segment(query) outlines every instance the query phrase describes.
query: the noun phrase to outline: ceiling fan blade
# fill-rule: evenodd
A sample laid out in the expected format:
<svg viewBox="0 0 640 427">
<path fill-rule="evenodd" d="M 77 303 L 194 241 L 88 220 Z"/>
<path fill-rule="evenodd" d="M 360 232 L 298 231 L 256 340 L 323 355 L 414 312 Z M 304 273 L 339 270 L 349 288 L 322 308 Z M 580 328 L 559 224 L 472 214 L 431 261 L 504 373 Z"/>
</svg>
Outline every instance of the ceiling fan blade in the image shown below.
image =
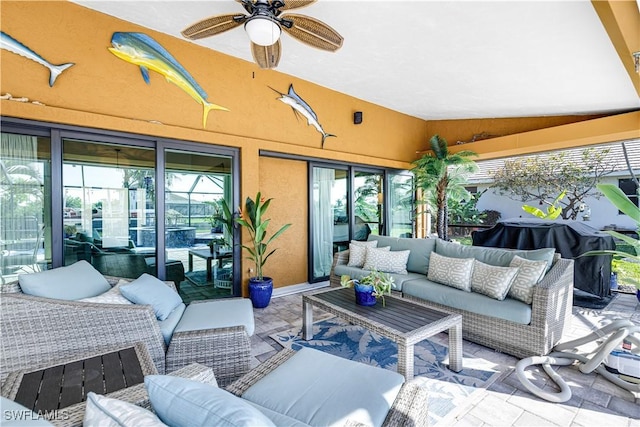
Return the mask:
<svg viewBox="0 0 640 427">
<path fill-rule="evenodd" d="M 251 49 L 254 60 L 261 68 L 265 69 L 269 69 L 277 67 L 281 56 L 281 43 L 279 39 L 277 42 L 270 46 L 261 46 L 251 42 Z"/>
<path fill-rule="evenodd" d="M 282 11 L 294 9 L 299 8 L 306 7 L 316 2 L 318 0 L 283 0 L 284 6 L 278 8 Z"/>
<path fill-rule="evenodd" d="M 255 0 L 234 0 L 239 3 L 240 3 L 247 12 L 251 14 L 253 10 L 253 5 L 255 2 Z"/>
<path fill-rule="evenodd" d="M 290 29 L 286 25 L 282 25 L 282 29 L 295 38 L 313 47 L 329 51 L 336 51 L 342 46 L 344 38 L 338 32 L 323 22 L 305 15 L 290 14 L 282 15 L 282 19 L 293 23 Z"/>
<path fill-rule="evenodd" d="M 207 18 L 196 23 L 188 27 L 181 32 L 183 36 L 191 40 L 195 40 L 219 34 L 234 28 L 242 24 L 247 18 L 245 15 L 233 14 L 226 14 L 224 15 L 219 15 Z"/>
</svg>

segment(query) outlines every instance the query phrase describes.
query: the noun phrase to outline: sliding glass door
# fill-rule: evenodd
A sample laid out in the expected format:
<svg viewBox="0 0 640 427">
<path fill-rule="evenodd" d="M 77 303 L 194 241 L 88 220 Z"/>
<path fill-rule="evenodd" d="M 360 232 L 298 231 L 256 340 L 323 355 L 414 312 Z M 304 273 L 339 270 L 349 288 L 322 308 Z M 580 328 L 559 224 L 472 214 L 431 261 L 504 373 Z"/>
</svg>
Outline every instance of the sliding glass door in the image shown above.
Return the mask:
<svg viewBox="0 0 640 427">
<path fill-rule="evenodd" d="M 185 302 L 199 299 L 241 295 L 238 260 L 240 253 L 237 232 L 229 215 L 225 216 L 223 206 L 231 207 L 239 205 L 238 173 L 239 164 L 238 149 L 190 142 L 91 130 L 35 124 L 14 123 L 3 119 L 0 148 L 0 278 L 2 282 L 14 281 L 18 274 L 70 265 L 79 261 L 87 261 L 103 274 L 134 279 L 145 273 L 174 282 Z"/>
<path fill-rule="evenodd" d="M 353 240 L 366 241 L 368 237 L 371 233 L 378 235 L 384 234 L 383 187 L 383 174 L 379 172 L 357 171 L 354 171 L 354 183 L 353 188 L 355 212 Z"/>
<path fill-rule="evenodd" d="M 310 199 L 311 223 L 310 231 L 311 255 L 310 282 L 321 280 L 329 275 L 334 252 L 348 248 L 350 228 L 350 213 L 348 199 L 348 170 L 316 166 L 312 166 L 311 171 L 311 195 Z"/>
<path fill-rule="evenodd" d="M 403 173 L 393 173 L 388 175 L 389 179 L 388 191 L 389 195 L 388 206 L 388 232 L 391 237 L 414 237 L 415 198 L 414 195 L 413 176 L 407 172 Z"/>
<path fill-rule="evenodd" d="M 152 148 L 95 142 L 77 139 L 63 139 L 63 203 L 64 265 L 69 265 L 81 260 L 89 262 L 102 274 L 134 279 L 145 273 L 157 274 L 154 262 L 156 254 L 155 225 L 155 153 Z"/>
<path fill-rule="evenodd" d="M 234 220 L 226 214 L 235 207 L 232 175 L 233 165 L 232 157 L 212 154 L 189 152 L 183 150 L 167 149 L 165 153 L 165 245 L 167 252 L 167 275 L 171 274 L 176 260 L 186 260 L 186 281 L 181 290 L 189 297 L 200 299 L 234 295 L 233 277 L 234 267 Z"/>
<path fill-rule="evenodd" d="M 328 279 L 334 253 L 348 249 L 350 240 L 367 241 L 370 234 L 383 235 L 387 232 L 386 222 L 391 220 L 395 228 L 397 220 L 406 221 L 406 216 L 400 214 L 394 219 L 389 219 L 391 210 L 386 207 L 388 201 L 385 197 L 385 184 L 391 175 L 383 171 L 363 167 L 311 164 L 309 169 L 310 195 L 310 223 L 309 250 L 310 254 L 309 269 L 309 282 L 316 282 Z M 398 192 L 397 185 L 393 183 L 392 192 Z M 395 194 L 391 194 L 390 200 L 396 200 Z M 403 230 L 407 228 L 407 224 L 402 224 Z"/>
<path fill-rule="evenodd" d="M 49 138 L 3 132 L 1 136 L 0 153 L 0 279 L 4 282 L 15 280 L 20 273 L 36 272 L 51 267 L 51 159 L 50 152 L 51 146 Z"/>
</svg>

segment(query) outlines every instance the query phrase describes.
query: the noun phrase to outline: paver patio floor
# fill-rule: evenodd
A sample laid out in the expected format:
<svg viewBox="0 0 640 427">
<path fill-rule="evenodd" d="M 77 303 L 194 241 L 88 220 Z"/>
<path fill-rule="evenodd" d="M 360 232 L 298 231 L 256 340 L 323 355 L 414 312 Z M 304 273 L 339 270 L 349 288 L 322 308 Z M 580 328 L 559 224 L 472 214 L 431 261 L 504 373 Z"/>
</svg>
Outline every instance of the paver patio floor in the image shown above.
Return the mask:
<svg viewBox="0 0 640 427">
<path fill-rule="evenodd" d="M 503 372 L 499 379 L 458 415 L 451 425 L 460 426 L 594 426 L 640 427 L 640 393 L 632 393 L 614 385 L 597 374 L 582 374 L 575 366 L 559 368 L 558 372 L 572 388 L 572 398 L 564 403 L 550 403 L 533 395 L 525 389 L 516 376 L 514 366 L 518 362 L 516 358 L 464 340 L 464 352 L 494 362 Z M 269 306 L 264 309 L 255 309 L 256 331 L 252 339 L 253 366 L 257 365 L 283 347 L 267 336 L 274 332 L 302 326 L 302 293 L 273 298 Z M 571 328 L 561 341 L 567 341 L 584 336 L 615 318 L 629 319 L 640 326 L 640 306 L 634 294 L 617 294 L 610 304 L 602 310 L 574 307 Z M 539 369 L 535 374 L 534 384 L 554 392 L 557 387 Z M 442 333 L 434 337 L 439 342 L 447 346 L 447 335 Z M 314 320 L 318 321 L 329 316 L 322 311 L 314 312 Z"/>
</svg>

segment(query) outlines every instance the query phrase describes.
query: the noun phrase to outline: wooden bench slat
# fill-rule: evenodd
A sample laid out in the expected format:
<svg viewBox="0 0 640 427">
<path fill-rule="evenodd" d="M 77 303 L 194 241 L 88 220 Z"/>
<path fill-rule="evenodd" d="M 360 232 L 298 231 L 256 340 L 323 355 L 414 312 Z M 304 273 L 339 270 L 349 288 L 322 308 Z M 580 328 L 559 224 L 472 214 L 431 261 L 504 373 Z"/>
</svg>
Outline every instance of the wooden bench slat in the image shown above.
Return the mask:
<svg viewBox="0 0 640 427">
<path fill-rule="evenodd" d="M 98 394 L 105 394 L 104 377 L 102 367 L 102 360 L 101 355 L 84 360 L 84 398 L 86 398 L 86 394 L 90 392 L 94 392 Z"/>
<path fill-rule="evenodd" d="M 64 365 L 64 371 L 63 382 L 60 394 L 60 408 L 64 408 L 73 404 L 83 401 L 85 397 L 83 393 L 84 374 L 83 369 L 83 361 L 77 361 Z"/>
<path fill-rule="evenodd" d="M 42 379 L 43 370 L 24 374 L 18 390 L 15 397 L 15 401 L 32 410 L 35 408 L 35 404 Z"/>
<path fill-rule="evenodd" d="M 126 387 L 123 371 L 118 353 L 110 353 L 102 356 L 102 360 L 104 372 L 105 388 L 106 394 Z"/>
<path fill-rule="evenodd" d="M 59 399 L 63 373 L 64 370 L 62 365 L 58 365 L 44 370 L 37 401 L 33 412 L 46 411 L 54 409 L 58 409 Z"/>
<path fill-rule="evenodd" d="M 126 387 L 130 387 L 137 384 L 144 382 L 144 375 L 141 368 L 139 360 L 134 348 L 129 348 L 120 351 L 120 357 L 124 371 L 124 375 L 126 383 Z"/>
</svg>

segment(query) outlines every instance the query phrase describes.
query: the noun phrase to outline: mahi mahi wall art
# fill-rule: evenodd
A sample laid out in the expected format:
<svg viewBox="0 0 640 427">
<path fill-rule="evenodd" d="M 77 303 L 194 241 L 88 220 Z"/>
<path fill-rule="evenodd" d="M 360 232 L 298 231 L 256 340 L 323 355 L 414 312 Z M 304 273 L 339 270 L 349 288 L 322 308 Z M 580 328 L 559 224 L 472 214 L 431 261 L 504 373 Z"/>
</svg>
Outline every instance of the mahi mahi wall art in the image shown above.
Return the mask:
<svg viewBox="0 0 640 427">
<path fill-rule="evenodd" d="M 57 65 L 52 64 L 46 60 L 40 55 L 9 35 L 4 32 L 0 32 L 0 48 L 1 48 L 18 55 L 31 60 L 47 68 L 50 72 L 49 85 L 51 88 L 60 74 L 67 69 L 74 65 L 74 63 L 68 63 Z"/>
<path fill-rule="evenodd" d="M 189 95 L 197 102 L 203 106 L 203 128 L 206 128 L 207 119 L 210 111 L 215 110 L 230 111 L 226 108 L 207 101 L 208 95 L 189 73 L 168 51 L 152 38 L 144 33 L 122 32 L 117 32 L 112 35 L 111 46 L 108 50 L 117 57 L 132 64 L 139 66 L 145 83 L 150 84 L 149 70 L 155 71 L 177 86 Z"/>
<path fill-rule="evenodd" d="M 337 135 L 326 133 L 319 122 L 316 114 L 310 106 L 296 93 L 292 83 L 287 94 L 280 92 L 275 89 L 271 88 L 273 90 L 281 96 L 277 99 L 290 106 L 298 119 L 301 116 L 307 119 L 307 124 L 313 126 L 322 136 L 322 148 L 324 147 L 325 139 L 328 137 L 334 137 Z"/>
</svg>

